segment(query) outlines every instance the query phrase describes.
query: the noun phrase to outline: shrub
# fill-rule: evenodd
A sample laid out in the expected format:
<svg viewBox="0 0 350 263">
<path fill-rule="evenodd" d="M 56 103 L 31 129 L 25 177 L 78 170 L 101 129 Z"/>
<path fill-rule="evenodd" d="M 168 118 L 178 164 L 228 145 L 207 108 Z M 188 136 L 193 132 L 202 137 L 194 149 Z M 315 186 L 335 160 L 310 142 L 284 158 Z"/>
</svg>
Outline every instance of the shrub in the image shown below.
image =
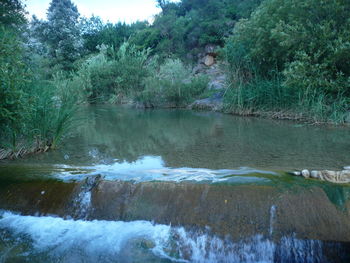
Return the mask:
<svg viewBox="0 0 350 263">
<path fill-rule="evenodd" d="M 143 88 L 143 80 L 147 75 L 147 68 L 145 65 L 149 52 L 149 50 L 138 51 L 134 46 L 124 43 L 117 51 L 102 45 L 98 54 L 92 56 L 83 62 L 76 74 L 73 75 L 73 82 L 76 86 L 80 86 L 83 90 L 89 102 L 102 101 L 107 101 L 116 97 L 121 97 L 131 95 L 140 92 Z"/>
<path fill-rule="evenodd" d="M 4 141 L 6 137 L 11 136 L 13 141 L 16 141 L 17 134 L 21 132 L 21 122 L 23 119 L 27 108 L 27 104 L 25 98 L 25 88 L 28 83 L 28 70 L 26 66 L 22 61 L 23 57 L 21 43 L 17 35 L 14 31 L 1 26 L 0 27 L 0 136 Z"/>
<path fill-rule="evenodd" d="M 67 135 L 75 123 L 75 114 L 78 108 L 79 101 L 79 92 L 69 79 L 66 79 L 62 73 L 57 73 L 54 77 L 52 81 L 43 81 L 40 83 L 35 83 L 30 90 L 30 110 L 27 116 L 27 125 L 28 132 L 34 140 L 52 148 L 56 148 L 65 135 Z"/>
<path fill-rule="evenodd" d="M 327 114 L 330 119 L 333 115 L 341 116 L 349 109 L 350 83 L 350 41 L 350 21 L 348 14 L 350 7 L 350 2 L 338 0 L 331 1 L 323 0 L 265 0 L 249 19 L 242 20 L 235 26 L 234 33 L 228 40 L 226 44 L 226 53 L 232 75 L 232 86 L 238 87 L 235 83 L 239 82 L 239 87 L 248 90 L 243 92 L 247 95 L 252 89 L 252 101 L 263 101 L 267 98 L 265 93 L 259 92 L 259 88 L 251 88 L 263 79 L 274 83 L 274 78 L 277 73 L 280 79 L 279 83 L 280 89 L 288 97 L 275 97 L 281 100 L 279 104 L 283 105 L 285 101 L 293 100 L 294 104 L 285 104 L 290 110 L 293 105 L 298 105 L 298 109 L 302 108 L 314 117 L 321 116 L 323 120 Z M 269 108 L 274 104 L 270 105 L 259 106 L 260 109 Z M 334 108 L 333 104 L 341 104 L 342 106 Z M 335 114 L 333 110 L 342 111 Z M 264 97 L 258 99 L 259 95 Z M 235 94 L 239 92 L 231 91 Z M 276 96 L 272 92 L 271 96 Z"/>
<path fill-rule="evenodd" d="M 192 76 L 190 70 L 178 59 L 168 59 L 160 66 L 159 70 L 153 69 L 153 74 L 145 80 L 145 89 L 138 99 L 151 106 L 174 106 L 172 107 L 184 106 L 193 100 L 195 96 L 196 96 L 203 92 L 207 85 L 208 81 L 206 77 L 202 76 Z"/>
</svg>

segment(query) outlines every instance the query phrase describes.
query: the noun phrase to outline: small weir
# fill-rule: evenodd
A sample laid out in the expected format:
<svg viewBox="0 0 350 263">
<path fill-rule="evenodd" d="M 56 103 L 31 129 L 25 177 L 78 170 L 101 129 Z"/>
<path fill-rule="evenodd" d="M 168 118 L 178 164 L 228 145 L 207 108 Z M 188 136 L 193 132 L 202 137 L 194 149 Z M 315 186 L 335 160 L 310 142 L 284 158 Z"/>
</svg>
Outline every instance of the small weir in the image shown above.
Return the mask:
<svg viewBox="0 0 350 263">
<path fill-rule="evenodd" d="M 314 240 L 301 240 L 293 236 L 286 236 L 277 242 L 258 234 L 235 243 L 229 238 L 223 238 L 210 234 L 209 230 L 187 230 L 183 227 L 174 227 L 167 225 L 155 224 L 148 221 L 105 221 L 95 220 L 91 221 L 75 220 L 64 220 L 60 218 L 49 217 L 22 216 L 4 211 L 0 220 L 1 238 L 7 242 L 3 245 L 7 251 L 1 258 L 2 262 L 7 262 L 16 259 L 21 259 L 26 262 L 174 262 L 240 262 L 244 263 L 257 262 L 303 262 L 307 263 L 320 262 L 337 262 L 335 258 L 329 258 L 330 255 L 324 255 L 324 247 L 333 247 L 326 252 L 337 253 L 338 261 L 343 259 L 340 253 L 344 253 L 339 245 L 329 244 Z"/>
<path fill-rule="evenodd" d="M 0 163 L 0 263 L 30 262 L 41 263 L 105 263 L 179 262 L 198 263 L 350 263 L 350 186 L 334 184 L 290 176 L 285 172 L 290 169 L 303 167 L 316 168 L 347 163 L 349 140 L 345 140 L 347 132 L 341 129 L 323 130 L 261 120 L 238 118 L 210 113 L 197 113 L 182 111 L 140 111 L 103 107 L 86 109 L 89 120 L 85 126 L 59 150 L 17 161 Z M 333 149 L 329 155 L 327 149 Z"/>
</svg>

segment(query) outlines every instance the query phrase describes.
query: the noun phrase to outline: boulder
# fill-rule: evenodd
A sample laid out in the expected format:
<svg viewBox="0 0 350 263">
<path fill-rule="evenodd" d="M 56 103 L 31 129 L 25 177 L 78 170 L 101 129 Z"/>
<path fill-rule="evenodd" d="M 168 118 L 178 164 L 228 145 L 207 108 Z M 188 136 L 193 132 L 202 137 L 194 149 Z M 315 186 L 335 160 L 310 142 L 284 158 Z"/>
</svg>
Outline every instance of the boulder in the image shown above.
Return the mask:
<svg viewBox="0 0 350 263">
<path fill-rule="evenodd" d="M 211 55 L 206 55 L 204 59 L 204 64 L 207 66 L 213 66 L 211 65 L 215 64 L 215 58 Z"/>
<path fill-rule="evenodd" d="M 211 90 L 219 90 L 225 88 L 225 83 L 217 80 L 217 79 L 213 80 L 208 83 L 208 88 Z"/>
<path fill-rule="evenodd" d="M 306 178 L 309 178 L 310 177 L 310 173 L 309 170 L 305 169 L 301 171 L 301 175 Z"/>
<path fill-rule="evenodd" d="M 217 93 L 218 94 L 214 94 L 212 97 L 198 100 L 195 101 L 187 107 L 190 109 L 206 110 L 219 111 L 222 109 L 223 105 L 223 99 L 221 94 Z"/>
</svg>

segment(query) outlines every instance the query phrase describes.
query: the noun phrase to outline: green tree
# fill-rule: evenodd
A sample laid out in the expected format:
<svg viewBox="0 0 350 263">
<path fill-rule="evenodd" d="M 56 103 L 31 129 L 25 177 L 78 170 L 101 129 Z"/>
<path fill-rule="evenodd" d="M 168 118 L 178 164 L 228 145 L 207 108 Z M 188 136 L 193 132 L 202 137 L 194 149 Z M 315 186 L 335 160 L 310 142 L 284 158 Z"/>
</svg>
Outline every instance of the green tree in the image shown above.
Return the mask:
<svg viewBox="0 0 350 263">
<path fill-rule="evenodd" d="M 249 19 L 243 19 L 235 26 L 234 33 L 228 40 L 226 46 L 227 56 L 234 77 L 233 84 L 241 84 L 240 79 L 248 83 L 245 87 L 232 91 L 238 99 L 237 90 L 241 90 L 246 96 L 246 102 L 259 101 L 260 107 L 268 107 L 272 98 L 275 105 L 284 105 L 288 108 L 292 105 L 299 110 L 310 113 L 314 118 L 323 120 L 330 118 L 337 121 L 344 121 L 345 112 L 349 109 L 350 83 L 350 20 L 349 16 L 350 8 L 350 2 L 342 0 L 265 0 Z M 250 103 L 254 108 L 256 103 Z M 260 87 L 269 87 L 264 90 Z"/>
<path fill-rule="evenodd" d="M 157 4 L 162 10 L 160 14 L 156 16 L 153 24 L 132 37 L 132 42 L 136 45 L 144 48 L 151 47 L 154 53 L 159 55 L 164 58 L 173 57 L 178 57 L 183 59 L 187 59 L 191 57 L 195 58 L 198 53 L 202 52 L 204 48 L 207 44 L 224 45 L 224 39 L 229 36 L 236 21 L 243 17 L 249 17 L 251 12 L 260 4 L 262 0 L 183 0 L 176 3 L 165 0 L 156 0 Z"/>
<path fill-rule="evenodd" d="M 5 0 L 0 3 L 0 136 L 4 141 L 10 133 L 13 141 L 15 141 L 16 135 L 21 131 L 21 121 L 24 115 L 26 106 L 24 89 L 27 81 L 27 68 L 23 60 L 23 44 L 21 36 L 19 32 L 22 26 L 26 21 L 24 15 L 25 14 L 22 3 L 20 1 L 12 0 Z"/>
<path fill-rule="evenodd" d="M 341 0 L 306 0 L 266 0 L 249 20 L 243 20 L 236 26 L 234 34 L 227 43 L 230 63 L 236 63 L 242 59 L 246 62 L 252 63 L 260 73 L 266 75 L 273 71 L 283 72 L 287 80 L 286 85 L 299 87 L 303 89 L 312 88 L 337 93 L 341 90 L 350 94 L 349 78 L 350 74 L 350 19 L 348 15 L 350 10 L 350 2 Z M 246 52 L 238 54 L 238 50 Z"/>
<path fill-rule="evenodd" d="M 25 15 L 25 11 L 22 2 L 18 0 L 2 0 L 0 3 L 0 25 L 9 26 L 13 28 L 19 27 L 17 26 L 23 24 L 26 22 Z"/>
<path fill-rule="evenodd" d="M 45 24 L 44 39 L 49 48 L 49 54 L 53 60 L 53 65 L 58 64 L 65 70 L 69 70 L 73 68 L 73 62 L 78 59 L 81 55 L 83 44 L 79 29 L 78 22 L 79 15 L 77 7 L 69 0 L 52 0 L 49 7 L 47 15 L 48 20 Z"/>
<path fill-rule="evenodd" d="M 25 108 L 26 106 L 24 89 L 27 81 L 26 76 L 27 69 L 23 61 L 23 51 L 21 47 L 21 43 L 16 33 L 12 30 L 5 29 L 4 27 L 0 26 L 0 138 L 6 138 L 5 133 L 11 132 L 13 134 L 20 132 L 20 123 L 25 112 Z"/>
</svg>

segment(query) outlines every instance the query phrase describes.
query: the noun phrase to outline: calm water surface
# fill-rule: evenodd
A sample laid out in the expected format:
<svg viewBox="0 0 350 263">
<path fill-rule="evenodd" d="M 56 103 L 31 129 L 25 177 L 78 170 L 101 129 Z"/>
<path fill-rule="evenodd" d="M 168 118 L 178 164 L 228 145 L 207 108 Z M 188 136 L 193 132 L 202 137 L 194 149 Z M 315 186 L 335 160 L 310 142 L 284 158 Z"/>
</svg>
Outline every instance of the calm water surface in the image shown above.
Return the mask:
<svg viewBox="0 0 350 263">
<path fill-rule="evenodd" d="M 237 117 L 216 113 L 195 112 L 184 110 L 141 110 L 112 106 L 90 106 L 83 109 L 80 115 L 81 124 L 70 138 L 56 151 L 30 157 L 10 163 L 2 162 L 1 166 L 12 165 L 38 165 L 42 168 L 46 166 L 59 165 L 79 166 L 114 165 L 116 169 L 144 169 L 169 167 L 176 168 L 237 169 L 244 167 L 266 170 L 286 170 L 306 168 L 313 169 L 339 169 L 345 165 L 350 165 L 350 128 L 302 125 L 292 122 Z"/>
</svg>

